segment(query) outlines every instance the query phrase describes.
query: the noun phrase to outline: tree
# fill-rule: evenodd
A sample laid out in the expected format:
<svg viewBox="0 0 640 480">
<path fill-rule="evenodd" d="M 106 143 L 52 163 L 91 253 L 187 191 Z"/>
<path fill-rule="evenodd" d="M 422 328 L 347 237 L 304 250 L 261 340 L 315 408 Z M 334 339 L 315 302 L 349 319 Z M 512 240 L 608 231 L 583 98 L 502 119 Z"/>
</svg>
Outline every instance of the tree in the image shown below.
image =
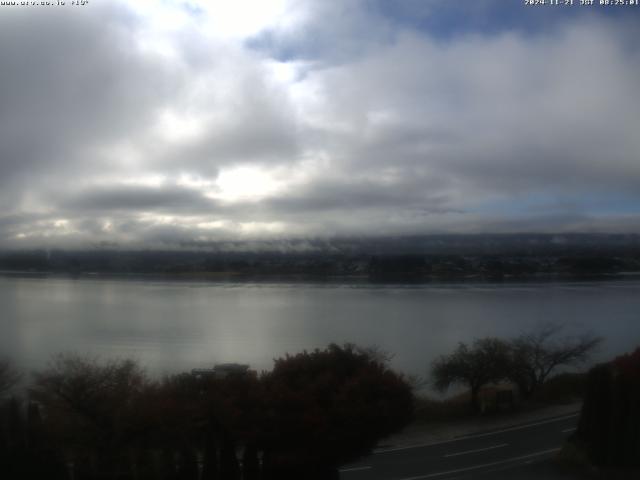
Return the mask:
<svg viewBox="0 0 640 480">
<path fill-rule="evenodd" d="M 586 334 L 580 337 L 570 337 L 556 338 L 563 326 L 555 324 L 547 324 L 533 332 L 524 334 L 511 341 L 511 357 L 509 363 L 509 379 L 517 386 L 521 396 L 529 399 L 547 379 L 554 370 L 561 366 L 574 366 L 585 362 L 596 347 L 601 343 L 602 339 L 590 334 Z"/>
<path fill-rule="evenodd" d="M 248 369 L 234 371 L 218 374 L 214 371 L 200 375 L 188 374 L 179 374 L 165 378 L 161 385 L 159 401 L 165 405 L 160 416 L 163 427 L 163 437 L 170 437 L 166 443 L 182 449 L 196 447 L 204 454 L 204 472 L 210 477 L 209 471 L 219 471 L 222 478 L 237 478 L 239 466 L 236 457 L 237 451 L 243 450 L 244 479 L 253 478 L 251 470 L 257 468 L 257 444 L 264 424 L 265 414 L 262 384 L 256 372 Z"/>
<path fill-rule="evenodd" d="M 509 347 L 508 343 L 497 338 L 475 339 L 471 347 L 461 342 L 453 353 L 441 356 L 433 362 L 431 371 L 433 383 L 438 390 L 445 391 L 452 385 L 457 383 L 469 386 L 471 407 L 476 411 L 480 410 L 479 399 L 479 392 L 484 385 L 502 380 L 507 376 L 507 368 L 509 357 Z"/>
<path fill-rule="evenodd" d="M 20 380 L 21 376 L 13 367 L 8 359 L 0 359 L 0 397 L 1 397 L 17 384 Z"/>
<path fill-rule="evenodd" d="M 367 352 L 349 344 L 342 346 L 332 344 L 328 348 L 277 359 L 273 370 L 263 376 L 266 399 L 266 421 L 261 443 L 265 451 L 264 459 L 267 478 L 309 478 L 310 472 L 316 472 L 314 478 L 337 478 L 337 467 L 370 452 L 380 439 L 402 428 L 410 421 L 413 411 L 413 394 L 410 386 L 404 378 L 393 371 L 371 351 Z"/>
<path fill-rule="evenodd" d="M 639 478 L 633 475 L 630 469 L 637 473 L 640 462 L 640 346 L 634 352 L 620 356 L 613 361 L 594 366 L 588 373 L 586 393 L 576 433 L 570 440 L 579 448 L 584 449 L 591 461 L 599 467 L 624 468 L 620 473 L 626 473 L 625 478 Z M 604 471 L 601 478 L 610 478 L 605 473 L 611 473 L 613 478 L 614 472 Z"/>
<path fill-rule="evenodd" d="M 78 469 L 91 469 L 93 473 L 83 472 L 85 476 L 96 476 L 98 471 L 118 475 L 130 465 L 130 454 L 144 437 L 149 427 L 144 421 L 147 417 L 148 405 L 143 394 L 150 382 L 137 363 L 132 360 L 119 360 L 103 362 L 73 354 L 63 354 L 54 357 L 48 368 L 35 374 L 35 381 L 31 391 L 32 398 L 43 406 L 47 430 L 63 453 L 75 462 Z"/>
<path fill-rule="evenodd" d="M 28 416 L 38 436 L 29 436 L 30 445 L 36 437 L 44 455 L 51 453 L 52 464 L 69 469 L 69 475 L 81 478 L 180 478 L 271 479 L 303 478 L 316 479 L 337 478 L 337 467 L 371 451 L 379 439 L 400 429 L 411 419 L 413 408 L 412 388 L 405 379 L 388 368 L 389 355 L 379 349 L 361 350 L 352 345 L 331 345 L 326 349 L 277 359 L 273 371 L 260 375 L 248 369 L 229 369 L 187 373 L 169 376 L 160 381 L 151 381 L 133 360 L 102 361 L 70 354 L 56 356 L 47 368 L 37 373 L 30 391 L 39 415 Z"/>
</svg>

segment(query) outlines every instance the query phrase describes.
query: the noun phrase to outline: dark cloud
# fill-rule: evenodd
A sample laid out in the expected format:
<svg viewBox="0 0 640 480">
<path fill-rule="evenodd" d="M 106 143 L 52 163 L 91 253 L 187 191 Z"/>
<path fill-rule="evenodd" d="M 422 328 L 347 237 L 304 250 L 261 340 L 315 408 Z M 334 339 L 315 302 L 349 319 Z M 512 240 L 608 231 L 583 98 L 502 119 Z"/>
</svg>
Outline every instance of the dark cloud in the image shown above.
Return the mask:
<svg viewBox="0 0 640 480">
<path fill-rule="evenodd" d="M 218 203 L 206 197 L 200 192 L 192 189 L 176 186 L 159 186 L 121 185 L 122 186 L 98 187 L 88 188 L 74 194 L 66 195 L 58 205 L 61 210 L 67 212 L 108 212 L 115 213 L 124 211 L 135 212 L 147 212 L 152 211 L 164 213 L 186 212 L 191 213 L 214 212 L 219 209 Z"/>
<path fill-rule="evenodd" d="M 263 208 L 271 209 L 279 215 L 294 214 L 316 214 L 320 212 L 348 215 L 359 215 L 364 210 L 376 209 L 380 210 L 391 209 L 404 209 L 422 212 L 426 214 L 435 213 L 444 213 L 453 211 L 447 206 L 449 200 L 437 190 L 432 189 L 429 181 L 422 182 L 403 179 L 399 182 L 392 180 L 388 182 L 369 180 L 355 180 L 345 179 L 337 181 L 320 181 L 303 187 L 295 191 L 263 202 Z"/>
</svg>

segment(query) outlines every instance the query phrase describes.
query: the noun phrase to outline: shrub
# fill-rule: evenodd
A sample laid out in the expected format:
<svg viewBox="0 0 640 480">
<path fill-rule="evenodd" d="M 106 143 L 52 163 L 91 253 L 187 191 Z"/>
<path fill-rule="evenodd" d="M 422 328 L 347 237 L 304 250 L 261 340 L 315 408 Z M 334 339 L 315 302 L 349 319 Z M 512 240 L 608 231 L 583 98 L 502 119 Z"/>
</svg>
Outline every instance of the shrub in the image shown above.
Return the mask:
<svg viewBox="0 0 640 480">
<path fill-rule="evenodd" d="M 640 347 L 634 352 L 617 358 L 612 362 L 596 366 L 589 371 L 586 389 L 586 395 L 576 435 L 586 446 L 589 457 L 595 465 L 607 467 L 640 467 Z"/>
</svg>

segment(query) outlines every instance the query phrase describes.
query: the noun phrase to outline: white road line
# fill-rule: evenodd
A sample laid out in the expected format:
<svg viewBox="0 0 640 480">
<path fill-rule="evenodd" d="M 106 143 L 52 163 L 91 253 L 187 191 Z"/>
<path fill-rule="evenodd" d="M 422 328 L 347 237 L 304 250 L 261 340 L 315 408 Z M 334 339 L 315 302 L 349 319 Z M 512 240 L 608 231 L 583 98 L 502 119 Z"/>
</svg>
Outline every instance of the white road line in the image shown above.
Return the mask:
<svg viewBox="0 0 640 480">
<path fill-rule="evenodd" d="M 560 432 L 562 433 L 566 433 L 571 432 L 576 430 L 576 427 L 572 427 L 572 428 L 565 429 Z"/>
<path fill-rule="evenodd" d="M 477 465 L 469 467 L 430 474 L 420 476 L 408 477 L 400 480 L 422 480 L 447 475 L 466 472 L 479 469 L 501 465 L 508 463 L 515 462 L 549 454 L 559 451 L 561 447 L 556 448 L 533 453 L 500 461 Z"/>
<path fill-rule="evenodd" d="M 488 447 L 477 449 L 460 452 L 449 454 L 444 455 L 444 457 L 454 457 L 463 455 L 468 454 L 480 452 L 508 446 L 508 445 L 509 444 L 505 443 L 504 444 L 496 445 Z"/>
<path fill-rule="evenodd" d="M 486 433 L 471 434 L 444 441 L 423 443 L 400 447 L 382 448 L 374 450 L 373 454 L 380 454 L 392 452 L 427 447 L 471 439 L 484 437 L 506 432 L 524 429 L 535 426 L 562 421 L 570 418 L 577 417 L 580 413 L 575 413 L 563 416 L 528 424 L 520 425 Z"/>
<path fill-rule="evenodd" d="M 358 471 L 367 470 L 372 468 L 372 466 L 364 466 L 360 467 L 354 467 L 350 468 L 340 469 L 339 472 L 345 472 Z"/>
<path fill-rule="evenodd" d="M 473 434 L 459 437 L 455 439 L 456 441 L 483 437 L 497 434 L 512 431 L 524 429 L 545 424 L 552 423 L 569 419 L 575 417 L 579 416 L 579 413 L 576 413 L 556 418 L 523 425 L 516 426 L 490 432 L 478 434 Z"/>
</svg>

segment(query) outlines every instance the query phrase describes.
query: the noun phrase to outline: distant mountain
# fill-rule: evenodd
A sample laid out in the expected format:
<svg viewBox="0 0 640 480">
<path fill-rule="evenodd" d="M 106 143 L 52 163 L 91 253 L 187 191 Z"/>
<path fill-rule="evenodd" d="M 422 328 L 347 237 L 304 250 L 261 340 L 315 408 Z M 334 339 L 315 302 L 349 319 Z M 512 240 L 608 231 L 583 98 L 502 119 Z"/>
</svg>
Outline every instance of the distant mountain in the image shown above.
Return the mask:
<svg viewBox="0 0 640 480">
<path fill-rule="evenodd" d="M 600 235 L 586 234 L 552 235 L 534 234 L 488 235 L 444 235 L 366 238 L 294 239 L 274 241 L 224 242 L 183 246 L 181 250 L 125 250 L 117 249 L 0 251 L 0 270 L 12 272 L 133 275 L 137 274 L 183 276 L 203 278 L 259 278 L 279 276 L 314 277 L 358 277 L 369 280 L 404 279 L 423 281 L 440 278 L 497 278 L 548 275 L 607 275 L 625 272 L 640 272 L 640 235 Z"/>
</svg>

